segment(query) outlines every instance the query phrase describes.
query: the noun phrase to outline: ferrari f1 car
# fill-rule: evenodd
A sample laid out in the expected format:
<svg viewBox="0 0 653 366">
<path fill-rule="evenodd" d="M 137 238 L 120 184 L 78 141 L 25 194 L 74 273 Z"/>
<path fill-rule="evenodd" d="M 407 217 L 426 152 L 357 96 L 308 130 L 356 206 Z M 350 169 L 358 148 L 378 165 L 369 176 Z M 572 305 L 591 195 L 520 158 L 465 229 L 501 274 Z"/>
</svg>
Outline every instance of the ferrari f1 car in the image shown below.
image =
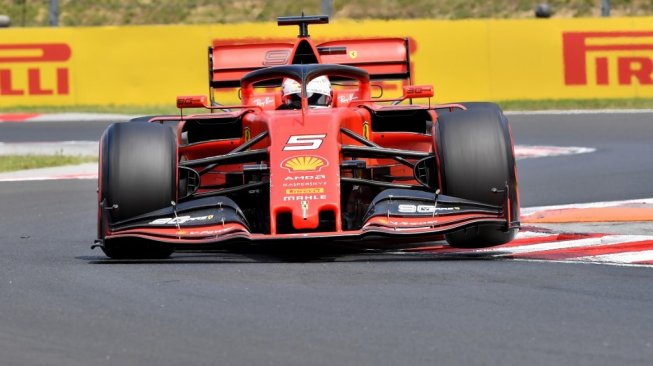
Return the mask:
<svg viewBox="0 0 653 366">
<path fill-rule="evenodd" d="M 366 246 L 371 243 L 409 244 L 445 239 L 453 247 L 488 247 L 510 242 L 519 228 L 518 186 L 511 132 L 507 119 L 496 104 L 480 102 L 431 105 L 432 85 L 412 85 L 408 40 L 399 38 L 356 39 L 315 43 L 308 34 L 308 24 L 329 22 L 326 16 L 279 17 L 279 25 L 299 25 L 299 36 L 293 43 L 215 44 L 209 50 L 209 96 L 181 96 L 176 100 L 181 115 L 148 117 L 110 125 L 100 139 L 98 206 L 98 237 L 96 244 L 111 258 L 166 258 L 175 250 L 217 248 L 227 244 L 292 242 L 307 246 L 324 241 Z M 326 77 L 331 86 L 330 104 L 313 107 L 310 81 Z M 215 91 L 238 88 L 241 105 L 220 105 L 215 99 Z M 402 83 L 400 96 L 382 100 L 383 89 L 391 82 Z M 286 102 L 282 87 L 286 80 L 292 80 L 296 88 L 294 105 Z M 188 108 L 202 108 L 201 113 L 183 114 Z"/>
</svg>

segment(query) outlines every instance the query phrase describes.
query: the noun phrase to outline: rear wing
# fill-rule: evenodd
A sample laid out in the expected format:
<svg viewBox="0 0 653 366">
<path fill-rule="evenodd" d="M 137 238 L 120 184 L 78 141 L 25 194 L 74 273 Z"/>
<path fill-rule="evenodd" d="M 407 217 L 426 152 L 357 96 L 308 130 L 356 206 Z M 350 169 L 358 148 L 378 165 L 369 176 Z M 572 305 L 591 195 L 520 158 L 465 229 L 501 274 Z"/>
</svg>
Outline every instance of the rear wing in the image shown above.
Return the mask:
<svg viewBox="0 0 653 366">
<path fill-rule="evenodd" d="M 210 87 L 215 88 L 224 88 L 239 87 L 241 78 L 249 72 L 262 68 L 272 66 L 285 65 L 289 64 L 290 55 L 293 49 L 293 43 L 272 43 L 228 44 L 217 44 L 215 41 L 213 46 L 209 48 L 209 75 Z"/>
<path fill-rule="evenodd" d="M 339 64 L 358 67 L 366 70 L 369 74 L 371 80 L 400 80 L 411 81 L 409 51 L 409 42 L 407 38 L 383 38 L 379 39 L 362 39 L 324 42 L 317 46 L 319 52 L 321 50 L 343 49 L 343 53 L 332 53 L 326 52 L 320 56 L 322 63 L 328 63 Z"/>
<path fill-rule="evenodd" d="M 371 80 L 402 80 L 412 85 L 409 54 L 409 42 L 407 38 L 381 38 L 329 41 L 318 44 L 314 43 L 308 34 L 307 24 L 322 24 L 328 22 L 328 18 L 324 16 L 303 17 L 287 17 L 279 18 L 278 25 L 300 25 L 300 34 L 295 40 L 240 43 L 236 41 L 227 41 L 215 40 L 208 53 L 209 65 L 209 83 L 211 88 L 231 88 L 240 86 L 240 79 L 247 73 L 264 67 L 297 64 L 338 64 L 359 67 L 368 72 Z"/>
</svg>

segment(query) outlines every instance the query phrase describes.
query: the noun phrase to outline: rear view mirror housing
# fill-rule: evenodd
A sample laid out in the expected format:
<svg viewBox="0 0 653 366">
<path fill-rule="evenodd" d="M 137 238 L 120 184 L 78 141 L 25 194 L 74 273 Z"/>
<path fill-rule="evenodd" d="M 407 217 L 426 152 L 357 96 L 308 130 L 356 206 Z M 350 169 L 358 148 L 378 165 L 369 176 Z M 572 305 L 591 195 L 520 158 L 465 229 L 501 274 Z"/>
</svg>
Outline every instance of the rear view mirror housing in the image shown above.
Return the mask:
<svg viewBox="0 0 653 366">
<path fill-rule="evenodd" d="M 434 89 L 432 85 L 412 85 L 408 86 L 403 86 L 403 99 L 424 98 L 430 98 L 434 96 Z"/>
<path fill-rule="evenodd" d="M 178 96 L 176 104 L 178 108 L 208 108 L 208 100 L 207 96 L 203 95 L 198 95 L 194 96 Z"/>
</svg>

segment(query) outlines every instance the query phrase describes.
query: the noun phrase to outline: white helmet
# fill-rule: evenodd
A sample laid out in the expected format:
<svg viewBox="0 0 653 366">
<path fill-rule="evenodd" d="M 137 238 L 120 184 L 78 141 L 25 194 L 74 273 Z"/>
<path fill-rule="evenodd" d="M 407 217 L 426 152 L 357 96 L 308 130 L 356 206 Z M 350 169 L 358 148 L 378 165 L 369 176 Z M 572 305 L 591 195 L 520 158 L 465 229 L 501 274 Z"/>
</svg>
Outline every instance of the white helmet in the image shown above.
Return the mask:
<svg viewBox="0 0 653 366">
<path fill-rule="evenodd" d="M 306 89 L 307 97 L 309 106 L 330 106 L 332 98 L 331 85 L 327 77 L 325 76 L 320 76 L 308 82 Z M 287 78 L 284 81 L 282 85 L 282 97 L 283 103 L 294 108 L 301 108 L 301 85 L 295 80 Z"/>
</svg>

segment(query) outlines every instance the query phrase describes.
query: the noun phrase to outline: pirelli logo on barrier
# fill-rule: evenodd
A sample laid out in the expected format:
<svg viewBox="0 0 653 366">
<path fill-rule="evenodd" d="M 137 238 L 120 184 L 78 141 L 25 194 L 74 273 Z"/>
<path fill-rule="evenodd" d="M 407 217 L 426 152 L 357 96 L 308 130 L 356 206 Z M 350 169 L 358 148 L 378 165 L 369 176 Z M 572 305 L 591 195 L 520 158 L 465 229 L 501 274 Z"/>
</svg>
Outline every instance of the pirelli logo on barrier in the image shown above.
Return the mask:
<svg viewBox="0 0 653 366">
<path fill-rule="evenodd" d="M 653 85 L 653 31 L 622 31 L 618 32 L 567 32 L 563 34 L 564 80 L 566 86 L 581 86 L 586 85 L 609 86 Z"/>
<path fill-rule="evenodd" d="M 70 79 L 68 63 L 72 53 L 69 45 L 64 43 L 38 43 L 16 44 L 0 44 L 0 97 L 7 96 L 37 96 L 70 95 Z"/>
</svg>

